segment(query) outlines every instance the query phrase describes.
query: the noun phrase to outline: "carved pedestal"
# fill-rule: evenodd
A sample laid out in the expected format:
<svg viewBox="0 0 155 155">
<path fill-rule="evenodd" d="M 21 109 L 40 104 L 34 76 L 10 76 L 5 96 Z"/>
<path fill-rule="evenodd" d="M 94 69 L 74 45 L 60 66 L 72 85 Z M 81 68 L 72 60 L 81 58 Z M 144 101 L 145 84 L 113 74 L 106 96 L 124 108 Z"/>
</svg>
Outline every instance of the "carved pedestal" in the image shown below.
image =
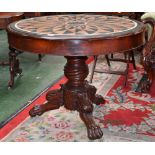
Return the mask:
<svg viewBox="0 0 155 155">
<path fill-rule="evenodd" d="M 87 128 L 88 137 L 93 140 L 96 139 L 101 138 L 103 134 L 99 126 L 94 123 L 92 112 L 93 114 L 93 104 L 99 104 L 104 103 L 104 100 L 102 96 L 98 95 L 96 95 L 96 88 L 93 86 L 89 85 L 87 81 L 85 81 L 86 76 L 87 78 L 88 72 L 88 66 L 85 62 L 87 58 L 88 57 L 82 56 L 84 57 L 68 57 L 70 56 L 66 57 L 67 61 L 67 62 L 64 68 L 64 73 L 68 80 L 66 84 L 61 86 L 61 89 L 52 91 L 49 91 L 46 96 L 47 102 L 48 103 L 39 106 L 35 106 L 34 108 L 30 110 L 30 115 L 33 117 L 37 115 L 40 115 L 47 111 L 52 110 L 60 108 L 59 107 L 64 105 L 64 107 L 70 110 L 77 110 L 79 113 L 80 117 L 83 121 L 85 124 Z"/>
</svg>

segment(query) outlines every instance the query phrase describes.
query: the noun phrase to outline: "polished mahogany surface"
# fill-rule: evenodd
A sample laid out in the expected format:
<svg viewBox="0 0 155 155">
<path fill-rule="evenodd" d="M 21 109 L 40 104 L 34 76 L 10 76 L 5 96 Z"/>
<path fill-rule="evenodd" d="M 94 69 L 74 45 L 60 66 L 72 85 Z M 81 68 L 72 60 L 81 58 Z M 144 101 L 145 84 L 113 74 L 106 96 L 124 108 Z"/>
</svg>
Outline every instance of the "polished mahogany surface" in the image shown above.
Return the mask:
<svg viewBox="0 0 155 155">
<path fill-rule="evenodd" d="M 95 55 L 104 54 L 108 51 L 109 52 L 117 52 L 124 51 L 135 48 L 144 44 L 145 43 L 144 36 L 144 30 L 145 28 L 143 24 L 137 21 L 134 21 L 127 18 L 123 18 L 115 16 L 95 15 L 77 14 L 79 15 L 62 15 L 46 16 L 33 18 L 22 20 L 18 22 L 13 23 L 8 27 L 9 43 L 12 47 L 15 47 L 20 50 L 30 51 L 35 53 L 39 53 L 68 56 L 76 56 Z M 121 41 L 121 46 L 119 45 Z M 112 44 L 112 46 L 108 45 Z"/>
<path fill-rule="evenodd" d="M 0 12 L 0 29 L 6 29 L 6 28 L 8 25 L 9 24 L 12 22 L 22 19 L 24 14 L 21 12 Z"/>
</svg>

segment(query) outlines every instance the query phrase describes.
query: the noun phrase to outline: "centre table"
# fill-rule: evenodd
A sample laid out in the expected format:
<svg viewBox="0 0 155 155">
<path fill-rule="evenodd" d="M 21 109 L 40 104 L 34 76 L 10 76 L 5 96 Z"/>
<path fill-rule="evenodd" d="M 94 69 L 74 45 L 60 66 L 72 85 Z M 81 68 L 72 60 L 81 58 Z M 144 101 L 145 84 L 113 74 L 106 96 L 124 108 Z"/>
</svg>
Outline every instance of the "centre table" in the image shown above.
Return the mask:
<svg viewBox="0 0 155 155">
<path fill-rule="evenodd" d="M 101 128 L 96 124 L 93 118 L 93 104 L 100 105 L 98 104 L 103 104 L 106 102 L 102 96 L 96 94 L 97 89 L 93 86 L 89 85 L 85 79 L 89 73 L 88 66 L 86 63 L 88 56 L 98 55 L 112 53 L 129 51 L 144 45 L 145 43 L 145 27 L 143 23 L 125 18 L 113 16 L 80 14 L 74 15 L 69 14 L 65 15 L 58 15 L 38 17 L 27 19 L 22 20 L 13 23 L 9 25 L 7 29 L 9 46 L 13 49 L 35 53 L 56 55 L 59 56 L 63 56 L 68 60 L 64 68 L 64 73 L 68 80 L 65 84 L 61 85 L 61 89 L 49 91 L 46 96 L 47 102 L 41 105 L 38 105 L 31 109 L 29 113 L 33 117 L 37 115 L 40 115 L 47 111 L 57 109 L 63 106 L 70 110 L 77 110 L 80 117 L 86 126 L 87 130 L 88 138 L 93 140 L 101 138 L 103 135 Z"/>
</svg>

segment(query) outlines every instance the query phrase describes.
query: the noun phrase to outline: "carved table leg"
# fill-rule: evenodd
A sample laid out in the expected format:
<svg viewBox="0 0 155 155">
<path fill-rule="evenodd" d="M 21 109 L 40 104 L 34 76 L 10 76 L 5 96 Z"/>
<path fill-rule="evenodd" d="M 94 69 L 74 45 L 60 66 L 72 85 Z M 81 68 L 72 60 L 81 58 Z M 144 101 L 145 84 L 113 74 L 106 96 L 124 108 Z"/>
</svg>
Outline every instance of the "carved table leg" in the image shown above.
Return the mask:
<svg viewBox="0 0 155 155">
<path fill-rule="evenodd" d="M 45 112 L 50 110 L 59 109 L 59 107 L 63 105 L 63 94 L 62 89 L 58 90 L 54 90 L 50 91 L 46 94 L 46 97 L 47 103 L 46 103 L 42 105 L 38 105 L 32 108 L 29 112 L 29 113 L 31 117 L 35 117 L 37 115 L 41 115 Z"/>
<path fill-rule="evenodd" d="M 96 89 L 94 86 L 90 86 L 87 81 L 85 81 L 86 76 L 87 78 L 88 72 L 88 66 L 85 62 L 87 58 L 87 57 L 82 56 L 84 57 L 66 57 L 67 61 L 67 62 L 64 68 L 64 72 L 65 76 L 69 79 L 65 85 L 62 85 L 60 90 L 49 91 L 46 96 L 47 101 L 48 102 L 44 104 L 39 106 L 36 106 L 30 110 L 30 114 L 32 117 L 38 115 L 40 115 L 47 111 L 57 109 L 61 106 L 64 105 L 67 109 L 72 110 L 77 110 L 79 113 L 81 118 L 85 124 L 87 128 L 88 137 L 93 140 L 96 139 L 101 138 L 103 134 L 102 131 L 99 126 L 94 123 L 92 112 L 93 114 L 93 104 L 97 104 L 104 103 L 104 100 L 102 96 L 100 96 L 96 95 Z"/>
<path fill-rule="evenodd" d="M 87 77 L 89 70 L 88 71 L 88 66 L 85 62 L 87 58 L 88 57 L 66 57 L 67 59 L 67 63 L 64 70 L 65 75 L 68 79 L 68 81 L 65 85 L 64 88 L 64 105 L 67 109 L 74 110 L 78 110 L 81 118 L 85 124 L 87 128 L 87 133 L 89 138 L 94 140 L 95 139 L 101 138 L 103 134 L 99 126 L 96 125 L 93 119 L 92 113 L 93 111 L 93 103 L 96 104 L 104 103 L 104 101 L 103 97 L 95 95 L 96 93 L 96 88 L 92 86 L 89 85 L 87 81 L 85 81 L 86 76 Z M 65 94 L 67 94 L 69 95 L 65 95 Z"/>
<path fill-rule="evenodd" d="M 80 113 L 80 116 L 83 121 L 85 124 L 87 128 L 88 138 L 92 140 L 99 139 L 103 136 L 103 133 L 99 126 L 96 125 L 93 119 L 92 113 Z"/>
<path fill-rule="evenodd" d="M 9 47 L 10 50 L 9 55 L 9 65 L 10 69 L 9 67 L 10 73 L 10 77 L 11 75 L 10 79 L 9 84 L 8 83 L 9 87 L 12 87 L 14 84 L 14 79 L 17 74 L 21 74 L 22 73 L 22 69 L 19 68 L 19 61 L 16 57 L 16 53 L 14 48 Z"/>
</svg>

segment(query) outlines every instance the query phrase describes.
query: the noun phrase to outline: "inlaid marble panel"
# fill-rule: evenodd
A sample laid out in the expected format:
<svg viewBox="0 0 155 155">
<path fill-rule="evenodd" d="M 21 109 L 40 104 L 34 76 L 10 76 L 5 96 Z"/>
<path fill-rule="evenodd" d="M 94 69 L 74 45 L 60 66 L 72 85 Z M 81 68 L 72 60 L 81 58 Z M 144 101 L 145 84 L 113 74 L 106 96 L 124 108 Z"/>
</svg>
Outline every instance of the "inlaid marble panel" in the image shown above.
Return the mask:
<svg viewBox="0 0 155 155">
<path fill-rule="evenodd" d="M 127 18 L 123 18 L 115 16 L 95 15 L 89 15 L 79 14 L 77 15 L 66 15 L 46 16 L 33 18 L 22 20 L 18 22 L 11 25 L 12 28 L 18 32 L 39 35 L 41 35 L 49 37 L 53 37 L 78 38 L 82 38 L 94 36 L 102 37 L 105 36 L 109 36 L 121 33 L 129 33 L 137 27 L 138 23 Z"/>
</svg>

